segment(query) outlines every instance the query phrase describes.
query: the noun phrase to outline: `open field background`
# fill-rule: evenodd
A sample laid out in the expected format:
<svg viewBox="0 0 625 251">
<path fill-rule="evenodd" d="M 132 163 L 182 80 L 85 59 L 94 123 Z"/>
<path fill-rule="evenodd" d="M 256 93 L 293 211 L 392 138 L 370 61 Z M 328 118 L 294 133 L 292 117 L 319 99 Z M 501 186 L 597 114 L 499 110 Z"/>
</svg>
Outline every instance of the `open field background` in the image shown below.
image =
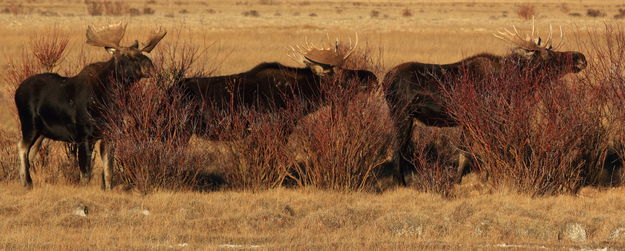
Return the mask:
<svg viewBox="0 0 625 251">
<path fill-rule="evenodd" d="M 621 213 L 625 208 L 623 188 L 585 188 L 579 194 L 537 198 L 509 191 L 494 191 L 472 176 L 455 188 L 451 199 L 410 189 L 400 189 L 378 194 L 359 192 L 337 192 L 312 189 L 274 189 L 258 192 L 222 191 L 204 193 L 172 191 L 159 191 L 146 195 L 118 189 L 107 193 L 99 190 L 99 180 L 94 178 L 87 188 L 50 178 L 42 166 L 33 171 L 35 188 L 28 192 L 11 179 L 0 183 L 0 224 L 0 247 L 8 249 L 148 249 L 287 248 L 304 249 L 451 248 L 490 249 L 505 248 L 502 243 L 519 245 L 511 248 L 623 248 L 625 244 L 625 220 Z M 538 1 L 523 5 L 516 1 L 498 0 L 454 1 L 336 1 L 330 0 L 174 1 L 154 0 L 125 2 L 119 12 L 95 16 L 89 13 L 89 1 L 60 1 L 44 0 L 14 1 L 0 0 L 0 76 L 5 76 L 17 59 L 26 54 L 33 41 L 55 29 L 71 39 L 66 54 L 57 71 L 65 75 L 75 74 L 83 63 L 106 59 L 108 55 L 102 49 L 84 45 L 84 31 L 87 25 L 123 21 L 129 23 L 125 42 L 141 39 L 154 27 L 163 26 L 170 32 L 155 53 L 176 41 L 184 41 L 204 50 L 195 67 L 216 75 L 246 71 L 261 62 L 279 62 L 292 66 L 300 66 L 287 57 L 288 46 L 310 40 L 320 42 L 328 36 L 346 39 L 358 33 L 361 49 L 369 52 L 380 65 L 375 72 L 380 79 L 389 68 L 406 61 L 449 63 L 480 52 L 505 54 L 509 46 L 493 37 L 492 33 L 511 24 L 526 28 L 530 22 L 517 13 L 524 5 L 533 8 L 538 28 L 544 32 L 549 24 L 562 25 L 567 42 L 561 50 L 578 50 L 587 54 L 591 68 L 596 59 L 580 45 L 596 39 L 589 31 L 599 31 L 606 23 L 624 26 L 625 19 L 618 16 L 625 5 L 622 1 Z M 2 80 L 0 90 L 0 140 L 4 140 L 0 154 L 1 164 L 17 166 L 14 145 L 19 135 L 11 88 Z M 197 152 L 220 144 L 195 139 L 193 143 Z M 74 211 L 79 207 L 89 208 L 86 216 L 77 216 Z M 49 168 L 77 171 L 77 167 L 57 165 Z M 100 171 L 98 159 L 94 175 Z"/>
</svg>

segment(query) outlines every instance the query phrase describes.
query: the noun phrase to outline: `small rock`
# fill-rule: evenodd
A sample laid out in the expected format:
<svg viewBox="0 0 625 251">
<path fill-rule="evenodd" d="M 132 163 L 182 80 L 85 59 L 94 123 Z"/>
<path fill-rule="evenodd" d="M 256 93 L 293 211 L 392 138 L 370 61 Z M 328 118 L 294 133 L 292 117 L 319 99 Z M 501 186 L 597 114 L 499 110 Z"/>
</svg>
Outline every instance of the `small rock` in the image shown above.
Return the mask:
<svg viewBox="0 0 625 251">
<path fill-rule="evenodd" d="M 415 221 L 414 219 L 410 218 L 400 218 L 393 221 L 394 222 L 389 222 L 387 228 L 389 232 L 396 236 L 407 237 L 418 237 L 423 235 L 423 226 Z"/>
<path fill-rule="evenodd" d="M 174 245 L 169 245 L 169 248 L 182 248 L 187 247 L 190 245 L 187 243 L 182 243 Z"/>
<path fill-rule="evenodd" d="M 77 207 L 73 210 L 73 214 L 77 216 L 86 217 L 88 213 L 88 209 L 87 206 L 84 206 L 82 205 Z"/>
<path fill-rule="evenodd" d="M 487 236 L 490 232 L 493 227 L 494 223 L 493 220 L 484 218 L 486 219 L 484 219 L 480 220 L 480 221 L 475 228 L 475 234 L 478 236 Z"/>
<path fill-rule="evenodd" d="M 564 238 L 565 239 L 571 240 L 577 242 L 587 241 L 587 234 L 585 230 L 581 224 L 577 223 L 569 223 L 567 224 L 566 224 L 563 230 L 562 235 L 560 239 Z"/>
<path fill-rule="evenodd" d="M 148 210 L 143 208 L 137 207 L 133 208 L 132 208 L 128 211 L 134 214 L 141 214 L 145 216 L 147 216 L 151 215 L 151 212 Z"/>
<path fill-rule="evenodd" d="M 409 214 L 402 213 L 400 214 L 395 214 L 386 216 L 379 220 L 378 224 L 389 232 L 393 235 L 403 237 L 418 237 L 422 236 L 424 231 L 423 222 L 416 216 Z"/>
<path fill-rule="evenodd" d="M 621 227 L 613 230 L 609 237 L 612 240 L 625 240 L 625 227 Z"/>
<path fill-rule="evenodd" d="M 406 237 L 413 236 L 418 237 L 422 235 L 423 233 L 423 227 L 419 225 L 415 225 L 404 222 L 405 223 L 400 223 L 390 228 L 391 233 L 392 233 L 397 236 Z"/>
<path fill-rule="evenodd" d="M 294 209 L 287 205 L 286 205 L 284 209 L 283 208 L 284 213 L 292 217 L 294 217 L 296 214 L 294 210 Z"/>
</svg>

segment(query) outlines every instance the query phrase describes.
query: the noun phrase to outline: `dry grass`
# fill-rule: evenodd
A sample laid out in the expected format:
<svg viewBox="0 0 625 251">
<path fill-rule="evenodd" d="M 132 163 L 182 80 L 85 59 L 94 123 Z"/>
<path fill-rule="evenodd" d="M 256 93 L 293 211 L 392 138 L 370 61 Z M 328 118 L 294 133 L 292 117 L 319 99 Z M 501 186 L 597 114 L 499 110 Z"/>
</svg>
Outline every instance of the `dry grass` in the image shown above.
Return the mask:
<svg viewBox="0 0 625 251">
<path fill-rule="evenodd" d="M 101 192 L 95 178 L 88 188 L 71 185 L 79 170 L 67 162 L 62 144 L 51 143 L 49 158 L 36 161 L 33 175 L 35 187 L 32 191 L 24 191 L 15 182 L 16 156 L 14 146 L 19 134 L 11 92 L 23 78 L 41 70 L 32 57 L 26 58 L 29 38 L 35 34 L 47 34 L 53 23 L 67 29 L 67 50 L 55 70 L 69 76 L 88 63 L 108 58 L 102 49 L 83 45 L 85 26 L 111 22 L 110 18 L 86 16 L 85 5 L 43 0 L 23 3 L 13 14 L 0 14 L 3 51 L 4 55 L 0 60 L 0 73 L 4 75 L 0 91 L 0 216 L 0 249 L 163 249 L 174 248 L 213 249 L 225 244 L 257 245 L 264 248 L 318 249 L 461 249 L 489 249 L 500 243 L 527 245 L 518 248 L 573 248 L 625 247 L 622 188 L 596 190 L 585 188 L 576 196 L 560 196 L 533 198 L 515 193 L 495 192 L 474 178 L 452 189 L 453 199 L 444 199 L 437 195 L 406 189 L 378 194 L 358 192 L 335 192 L 312 189 L 289 190 L 281 188 L 253 192 L 221 191 L 208 193 L 159 191 L 146 195 L 117 191 Z M 244 71 L 263 61 L 276 61 L 295 66 L 286 55 L 288 46 L 306 39 L 317 41 L 327 36 L 351 36 L 358 31 L 362 47 L 381 49 L 380 69 L 374 69 L 379 77 L 389 68 L 403 62 L 416 60 L 433 63 L 448 63 L 484 51 L 503 55 L 508 47 L 491 36 L 492 31 L 512 23 L 521 25 L 516 16 L 491 19 L 492 13 L 514 10 L 518 1 L 482 0 L 467 3 L 416 1 L 395 1 L 392 5 L 380 0 L 349 4 L 347 9 L 338 1 L 311 0 L 294 3 L 283 1 L 252 1 L 241 5 L 226 0 L 211 2 L 211 16 L 199 11 L 191 11 L 180 20 L 179 10 L 207 10 L 200 2 L 128 1 L 131 7 L 142 8 L 146 3 L 156 14 L 132 17 L 125 43 L 142 37 L 158 23 L 171 32 L 151 57 L 164 69 L 188 66 L 183 58 L 192 59 L 179 53 L 183 45 L 170 39 L 177 38 L 203 50 L 189 71 L 210 74 L 228 74 Z M 586 9 L 615 10 L 607 1 L 567 2 L 566 13 L 558 8 L 560 0 L 541 1 L 539 28 L 545 28 L 548 22 L 563 24 L 568 40 L 588 41 L 595 34 L 587 34 L 584 29 L 602 27 L 601 19 L 583 16 L 572 18 L 567 13 L 586 13 Z M 195 139 L 190 144 L 192 154 L 219 154 L 220 143 Z M 579 223 L 586 232 L 586 240 L 579 242 L 568 241 L 564 230 L 569 223 Z M 44 17 L 27 14 L 34 8 L 50 9 L 60 13 L 61 17 Z M 71 214 L 77 206 L 88 206 L 87 218 Z M 389 14 L 390 18 L 371 18 L 371 9 Z M 255 9 L 262 15 L 252 18 L 240 13 Z M 429 191 L 440 193 L 451 188 L 442 183 L 442 189 L 432 186 Z M 431 179 L 439 179 L 435 169 L 424 169 Z M 200 164 L 211 170 L 220 170 L 214 162 Z M 578 49 L 576 43 L 567 43 L 563 50 Z M 179 77 L 178 73 L 162 77 L 170 81 Z M 320 124 L 338 132 L 349 134 L 325 124 Z M 100 172 L 97 158 L 94 173 Z M 414 10 L 409 16 L 402 10 Z M 310 17 L 304 13 L 315 13 L 317 17 Z M 299 16 L 292 15 L 296 6 Z M 284 13 L 279 16 L 266 13 Z M 354 122 L 354 117 L 344 121 Z"/>
<path fill-rule="evenodd" d="M 104 115 L 107 125 L 104 129 L 105 139 L 110 140 L 115 147 L 116 166 L 114 176 L 118 181 L 119 185 L 137 189 L 142 192 L 148 192 L 158 189 L 187 190 L 199 188 L 198 179 L 207 163 L 212 160 L 210 155 L 194 154 L 188 144 L 179 144 L 175 139 L 161 140 L 166 134 L 179 132 L 182 125 L 188 123 L 192 111 L 181 102 L 179 97 L 172 98 L 172 102 L 162 105 L 165 98 L 165 91 L 156 88 L 156 81 L 148 79 L 135 84 L 132 88 L 119 87 L 111 91 L 117 101 L 105 105 L 107 111 L 114 111 Z"/>
<path fill-rule="evenodd" d="M 588 9 L 586 13 L 587 16 L 592 17 L 604 17 L 608 15 L 603 11 L 598 9 L 597 9 Z"/>
<path fill-rule="evenodd" d="M 567 193 L 575 193 L 581 186 L 590 184 L 603 167 L 602 159 L 608 146 L 607 131 L 601 124 L 602 113 L 601 106 L 607 100 L 601 96 L 596 95 L 595 87 L 576 81 L 555 81 L 551 83 L 539 80 L 534 76 L 529 77 L 510 74 L 515 69 L 509 69 L 504 75 L 483 81 L 457 80 L 457 85 L 448 92 L 451 112 L 466 131 L 466 148 L 479 160 L 476 164 L 489 178 L 489 182 L 496 187 L 508 187 L 517 191 L 537 195 Z"/>
<path fill-rule="evenodd" d="M 519 4 L 521 5 L 517 6 L 516 13 L 518 16 L 526 20 L 528 20 L 538 14 L 535 6 L 531 4 L 527 3 L 524 4 Z"/>
<path fill-rule="evenodd" d="M 159 192 L 144 196 L 124 192 L 103 193 L 95 187 L 82 188 L 63 186 L 44 185 L 26 192 L 15 183 L 2 184 L 0 214 L 4 219 L 0 225 L 0 247 L 7 249 L 160 249 L 176 248 L 207 249 L 226 248 L 228 244 L 238 248 L 319 249 L 432 249 L 492 249 L 501 244 L 521 245 L 526 248 L 599 248 L 604 247 L 623 248 L 625 237 L 623 231 L 625 218 L 620 213 L 625 206 L 622 199 L 623 189 L 600 191 L 588 190 L 583 197 L 562 196 L 539 199 L 503 193 L 473 196 L 449 201 L 436 196 L 403 189 L 382 194 L 358 193 L 341 193 L 316 190 L 292 190 L 278 189 L 262 192 L 213 192 L 208 194 L 185 192 Z M 579 223 L 585 232 L 586 239 L 581 241 L 568 240 L 565 233 L 566 225 Z M 74 211 L 87 206 L 87 216 L 74 215 Z"/>
<path fill-rule="evenodd" d="M 115 16 L 119 16 L 127 14 L 132 14 L 131 9 L 125 1 L 105 1 L 89 0 L 85 0 L 85 4 L 87 9 L 88 14 L 92 16 L 100 16 L 104 15 Z M 135 11 L 138 12 L 138 10 Z"/>
<path fill-rule="evenodd" d="M 302 120 L 293 140 L 292 149 L 300 156 L 297 160 L 299 164 L 294 171 L 295 175 L 294 180 L 298 185 L 344 191 L 370 191 L 384 188 L 386 180 L 378 180 L 379 173 L 383 172 L 383 164 L 390 159 L 391 150 L 394 144 L 393 127 L 387 108 L 381 93 L 349 94 L 335 90 L 332 102 L 336 102 L 333 110 L 329 107 Z M 350 101 L 343 104 L 338 104 L 339 98 L 343 98 L 352 97 Z"/>
<path fill-rule="evenodd" d="M 453 188 L 456 183 L 459 161 L 460 150 L 463 144 L 461 139 L 462 129 L 457 127 L 429 127 L 424 125 L 419 122 L 415 122 L 415 128 L 413 131 L 413 141 L 415 142 L 414 155 L 412 159 L 415 169 L 408 172 L 406 179 L 407 185 L 421 191 L 440 194 L 447 197 L 451 197 L 455 196 Z"/>
<path fill-rule="evenodd" d="M 36 35 L 31 38 L 30 50 L 33 55 L 39 62 L 45 72 L 54 72 L 56 67 L 63 61 L 63 57 L 69 41 L 68 35 L 66 32 L 60 31 L 57 27 L 44 35 Z"/>
</svg>

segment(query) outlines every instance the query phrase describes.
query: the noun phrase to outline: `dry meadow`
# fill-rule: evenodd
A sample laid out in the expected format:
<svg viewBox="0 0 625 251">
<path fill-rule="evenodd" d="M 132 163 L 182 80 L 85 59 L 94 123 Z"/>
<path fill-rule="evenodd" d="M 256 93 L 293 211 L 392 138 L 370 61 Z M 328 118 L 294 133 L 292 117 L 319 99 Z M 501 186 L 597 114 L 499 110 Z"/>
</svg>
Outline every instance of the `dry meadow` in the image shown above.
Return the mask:
<svg viewBox="0 0 625 251">
<path fill-rule="evenodd" d="M 603 48 L 612 48 L 606 38 L 606 26 L 615 28 L 617 34 L 625 29 L 625 2 L 609 0 L 558 1 L 547 0 L 524 3 L 508 0 L 435 1 L 381 0 L 346 1 L 330 0 L 217 0 L 210 1 L 159 0 L 106 1 L 90 0 L 0 0 L 0 188 L 0 249 L 131 249 L 429 249 L 625 249 L 625 192 L 622 187 L 586 186 L 561 194 L 544 195 L 486 182 L 479 174 L 469 174 L 460 185 L 416 186 L 411 188 L 363 189 L 357 184 L 344 189 L 314 180 L 299 180 L 287 187 L 280 186 L 287 175 L 255 168 L 283 168 L 290 159 L 279 154 L 299 151 L 292 144 L 251 150 L 245 141 L 217 142 L 194 138 L 185 152 L 194 158 L 182 160 L 211 173 L 201 189 L 175 184 L 145 190 L 119 183 L 113 191 L 100 191 L 98 179 L 100 160 L 95 158 L 94 176 L 87 188 L 77 185 L 78 169 L 66 155 L 62 143 L 46 143 L 33 168 L 34 189 L 28 191 L 18 184 L 16 143 L 20 135 L 13 97 L 18 69 L 24 73 L 34 45 L 51 37 L 67 39 L 67 47 L 59 63 L 52 70 L 63 75 L 74 75 L 87 63 L 109 58 L 103 49 L 84 45 L 86 25 L 123 21 L 129 23 L 124 43 L 143 39 L 154 27 L 163 26 L 169 33 L 152 55 L 170 63 L 181 61 L 190 50 L 196 57 L 187 74 L 223 75 L 245 71 L 262 62 L 279 62 L 286 65 L 302 67 L 288 57 L 289 47 L 308 40 L 320 43 L 337 37 L 344 41 L 359 36 L 359 55 L 367 59 L 366 66 L 382 79 L 387 70 L 402 62 L 450 63 L 481 52 L 503 55 L 511 48 L 491 34 L 513 24 L 526 30 L 534 15 L 538 31 L 546 32 L 550 24 L 563 27 L 565 43 L 561 50 L 576 50 L 585 53 L 591 66 L 574 81 L 602 84 L 592 73 L 605 77 L 606 73 L 595 69 L 611 63 L 599 57 Z M 320 155 L 335 154 L 316 150 L 315 146 L 367 147 L 378 154 L 372 166 L 385 159 L 392 143 L 372 146 L 365 140 L 354 143 L 344 138 L 361 139 L 350 135 L 350 127 L 328 127 L 326 108 L 301 121 L 300 130 L 319 129 L 307 136 L 317 139 L 304 150 Z M 376 127 L 357 127 L 359 133 L 374 132 L 380 136 L 371 142 L 384 142 L 394 131 L 388 124 L 388 112 L 378 92 L 372 96 L 358 99 L 363 108 L 345 108 L 368 112 L 365 121 L 377 121 Z M 620 131 L 610 118 L 603 118 L 608 125 L 604 137 L 613 139 Z M 332 166 L 342 162 L 320 158 L 313 161 L 318 166 Z M 615 70 L 625 85 L 625 64 L 615 64 Z M 358 124 L 359 117 L 347 117 L 343 122 L 348 126 Z M 251 173 L 263 173 L 262 178 L 240 181 Z M 344 151 L 356 157 L 369 152 Z M 245 154 L 232 153 L 232 149 L 247 149 Z M 262 158 L 271 151 L 278 157 Z M 327 135 L 343 137 L 336 141 Z M 432 180 L 445 180 L 434 174 Z"/>
</svg>

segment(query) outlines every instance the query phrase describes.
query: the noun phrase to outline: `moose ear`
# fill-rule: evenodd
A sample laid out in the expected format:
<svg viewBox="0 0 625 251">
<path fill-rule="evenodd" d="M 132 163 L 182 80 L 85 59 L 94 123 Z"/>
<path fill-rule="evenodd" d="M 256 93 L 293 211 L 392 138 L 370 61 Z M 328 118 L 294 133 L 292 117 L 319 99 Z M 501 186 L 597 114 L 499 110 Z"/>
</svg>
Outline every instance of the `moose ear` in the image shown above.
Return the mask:
<svg viewBox="0 0 625 251">
<path fill-rule="evenodd" d="M 114 53 L 118 50 L 112 47 L 105 47 L 105 50 L 110 54 L 116 54 Z"/>
<path fill-rule="evenodd" d="M 318 65 L 310 63 L 307 63 L 307 65 L 311 70 L 314 74 L 321 76 L 322 76 L 324 71 L 322 67 Z"/>
<path fill-rule="evenodd" d="M 135 41 L 130 47 L 134 49 L 138 49 L 139 44 L 138 40 L 135 40 Z"/>
<path fill-rule="evenodd" d="M 310 67 L 310 68 L 313 73 L 319 76 L 324 76 L 329 73 L 333 69 L 327 69 L 320 65 L 316 64 L 312 64 L 308 66 Z"/>
</svg>

